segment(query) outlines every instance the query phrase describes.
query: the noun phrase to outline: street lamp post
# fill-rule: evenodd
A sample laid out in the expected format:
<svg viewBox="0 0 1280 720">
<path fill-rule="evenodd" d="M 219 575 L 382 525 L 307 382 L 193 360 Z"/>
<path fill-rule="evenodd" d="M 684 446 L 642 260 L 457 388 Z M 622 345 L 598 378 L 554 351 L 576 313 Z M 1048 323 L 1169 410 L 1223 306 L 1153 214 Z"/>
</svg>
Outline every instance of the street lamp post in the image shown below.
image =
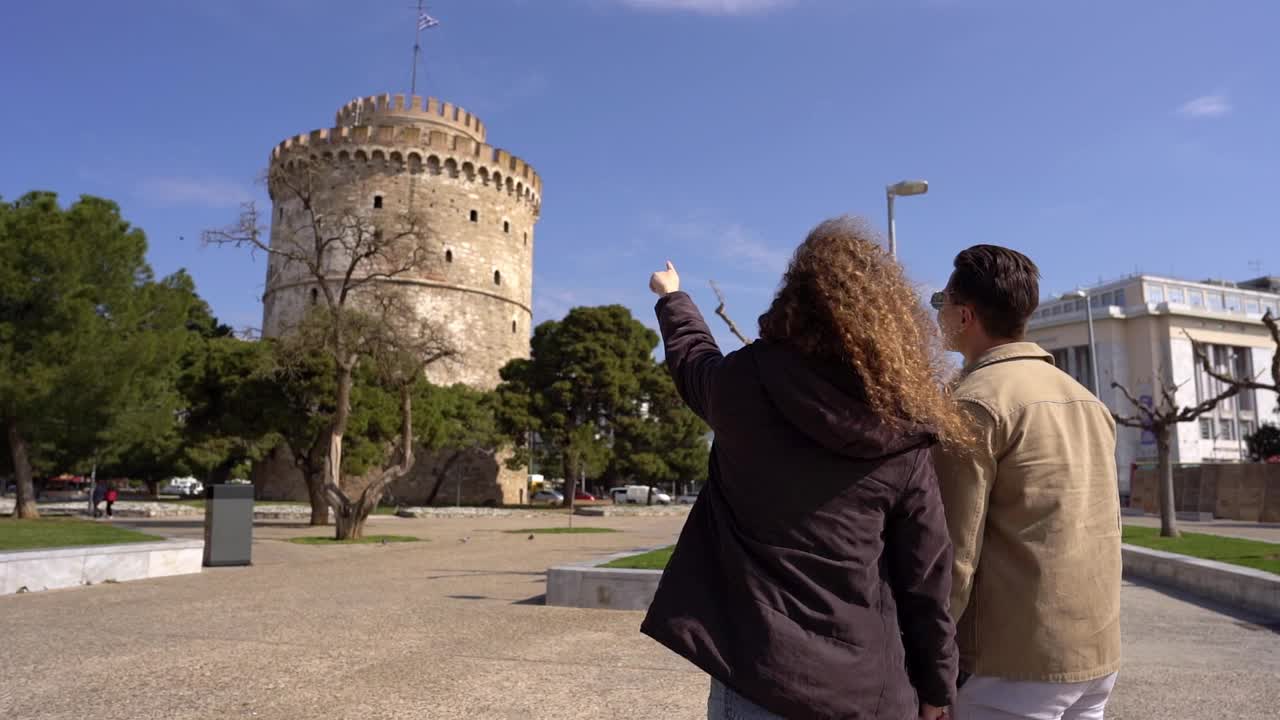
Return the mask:
<svg viewBox="0 0 1280 720">
<path fill-rule="evenodd" d="M 1101 399 L 1099 380 L 1097 369 L 1096 345 L 1090 292 L 1084 289 L 1078 289 L 1064 295 L 1063 299 L 1083 299 L 1085 306 L 1085 311 L 1087 319 L 1090 360 L 1090 368 L 1092 379 L 1093 392 L 1097 398 Z"/>
<path fill-rule="evenodd" d="M 897 253 L 895 218 L 895 198 L 899 196 L 921 195 L 928 192 L 928 182 L 924 180 L 904 180 L 886 187 L 887 208 L 888 216 L 888 237 L 889 249 L 891 256 L 896 257 Z"/>
</svg>

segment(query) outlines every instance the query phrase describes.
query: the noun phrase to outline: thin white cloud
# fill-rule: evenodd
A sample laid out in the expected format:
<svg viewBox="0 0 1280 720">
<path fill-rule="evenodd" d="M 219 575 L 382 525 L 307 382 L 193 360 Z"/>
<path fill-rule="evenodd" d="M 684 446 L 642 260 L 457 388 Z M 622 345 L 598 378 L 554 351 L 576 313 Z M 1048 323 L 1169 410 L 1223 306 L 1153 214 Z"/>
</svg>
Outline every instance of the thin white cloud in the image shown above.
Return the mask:
<svg viewBox="0 0 1280 720">
<path fill-rule="evenodd" d="M 622 4 L 640 10 L 665 12 L 688 12 L 706 15 L 728 16 L 758 14 L 782 8 L 793 4 L 793 0 L 619 0 Z"/>
<path fill-rule="evenodd" d="M 169 207 L 198 206 L 213 208 L 234 207 L 253 198 L 253 194 L 250 188 L 244 184 L 217 178 L 199 178 L 175 176 L 148 177 L 138 182 L 135 192 L 139 197 L 153 205 Z"/>
<path fill-rule="evenodd" d="M 790 249 L 783 249 L 770 245 L 749 229 L 739 223 L 711 222 L 697 219 L 693 220 L 673 221 L 659 218 L 654 221 L 655 228 L 670 240 L 680 243 L 710 244 L 722 258 L 748 269 L 763 272 L 780 274 L 785 269 L 790 258 Z"/>
<path fill-rule="evenodd" d="M 1178 114 L 1188 117 L 1197 118 L 1209 118 L 1226 116 L 1232 112 L 1233 108 L 1228 98 L 1224 95 L 1207 95 L 1188 101 L 1178 109 Z"/>
</svg>

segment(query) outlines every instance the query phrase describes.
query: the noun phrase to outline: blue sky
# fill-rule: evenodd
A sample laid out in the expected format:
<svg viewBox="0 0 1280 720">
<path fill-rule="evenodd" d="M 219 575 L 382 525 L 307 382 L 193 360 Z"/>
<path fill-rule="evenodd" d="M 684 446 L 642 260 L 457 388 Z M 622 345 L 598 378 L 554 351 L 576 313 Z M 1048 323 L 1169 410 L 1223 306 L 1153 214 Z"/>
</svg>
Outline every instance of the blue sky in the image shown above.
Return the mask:
<svg viewBox="0 0 1280 720">
<path fill-rule="evenodd" d="M 708 313 L 715 304 L 706 280 L 719 280 L 740 323 L 748 327 L 766 306 L 791 248 L 824 216 L 861 214 L 884 229 L 884 184 L 907 177 L 928 178 L 931 192 L 898 202 L 901 254 L 910 274 L 926 287 L 944 283 L 956 251 L 988 241 L 1027 251 L 1043 268 L 1046 294 L 1140 270 L 1192 277 L 1242 277 L 1280 270 L 1273 196 L 1280 185 L 1279 5 L 1266 1 L 848 0 L 437 0 L 430 7 L 443 26 L 429 33 L 422 90 L 477 112 L 488 125 L 491 141 L 532 162 L 546 182 L 535 260 L 535 320 L 559 317 L 572 305 L 622 302 L 652 325 L 647 275 L 670 257 Z M 150 259 L 159 273 L 187 268 L 218 315 L 237 327 L 259 327 L 264 263 L 234 250 L 199 247 L 200 230 L 232 221 L 240 200 L 264 196 L 254 182 L 272 146 L 287 136 L 331 125 L 336 107 L 357 96 L 407 90 L 414 17 L 407 0 L 251 0 L 68 2 L 13 4 L 0 28 L 6 112 L 0 113 L 0 194 L 9 200 L 32 188 L 112 197 L 151 240 Z"/>
</svg>

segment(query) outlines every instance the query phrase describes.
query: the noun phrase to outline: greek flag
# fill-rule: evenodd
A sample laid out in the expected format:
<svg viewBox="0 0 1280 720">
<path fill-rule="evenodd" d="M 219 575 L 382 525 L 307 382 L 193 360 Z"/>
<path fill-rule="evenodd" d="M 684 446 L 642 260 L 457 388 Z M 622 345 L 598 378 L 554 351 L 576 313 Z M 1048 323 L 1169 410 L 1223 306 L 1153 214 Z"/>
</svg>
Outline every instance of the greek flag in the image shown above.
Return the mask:
<svg viewBox="0 0 1280 720">
<path fill-rule="evenodd" d="M 440 25 L 440 22 L 436 19 L 425 13 L 419 15 L 418 24 L 418 31 L 425 30 L 434 28 Z"/>
</svg>

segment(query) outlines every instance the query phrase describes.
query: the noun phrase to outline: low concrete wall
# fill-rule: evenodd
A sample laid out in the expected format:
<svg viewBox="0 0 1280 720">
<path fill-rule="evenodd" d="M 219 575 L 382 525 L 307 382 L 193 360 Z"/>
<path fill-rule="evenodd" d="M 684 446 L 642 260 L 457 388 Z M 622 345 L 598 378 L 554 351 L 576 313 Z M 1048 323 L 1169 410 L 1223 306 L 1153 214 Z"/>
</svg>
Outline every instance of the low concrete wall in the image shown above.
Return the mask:
<svg viewBox="0 0 1280 720">
<path fill-rule="evenodd" d="M 617 505 L 607 504 L 606 505 L 580 506 L 575 508 L 575 514 L 583 516 L 596 517 L 629 517 L 682 516 L 687 515 L 693 505 L 653 505 L 649 506 L 621 504 Z"/>
<path fill-rule="evenodd" d="M 605 568 L 600 566 L 621 558 L 642 554 L 659 548 L 630 551 L 585 563 L 555 567 L 548 569 L 546 605 L 555 606 L 618 610 L 646 610 L 652 601 L 662 575 L 662 570 L 640 570 Z"/>
<path fill-rule="evenodd" d="M 1178 466 L 1174 468 L 1174 486 L 1175 508 L 1182 512 L 1210 513 L 1217 518 L 1261 522 L 1280 522 L 1280 464 L 1237 463 L 1233 464 L 1209 464 Z M 1158 478 L 1156 469 L 1142 469 L 1137 472 L 1131 488 L 1130 505 L 1152 513 L 1159 513 Z"/>
<path fill-rule="evenodd" d="M 0 595 L 11 594 L 24 590 L 32 592 L 112 581 L 119 582 L 201 572 L 204 544 L 203 540 L 172 540 L 166 541 L 0 552 Z"/>
<path fill-rule="evenodd" d="M 1122 549 L 1125 575 L 1142 579 L 1266 617 L 1280 619 L 1280 576 L 1259 570 L 1125 544 Z"/>
</svg>

